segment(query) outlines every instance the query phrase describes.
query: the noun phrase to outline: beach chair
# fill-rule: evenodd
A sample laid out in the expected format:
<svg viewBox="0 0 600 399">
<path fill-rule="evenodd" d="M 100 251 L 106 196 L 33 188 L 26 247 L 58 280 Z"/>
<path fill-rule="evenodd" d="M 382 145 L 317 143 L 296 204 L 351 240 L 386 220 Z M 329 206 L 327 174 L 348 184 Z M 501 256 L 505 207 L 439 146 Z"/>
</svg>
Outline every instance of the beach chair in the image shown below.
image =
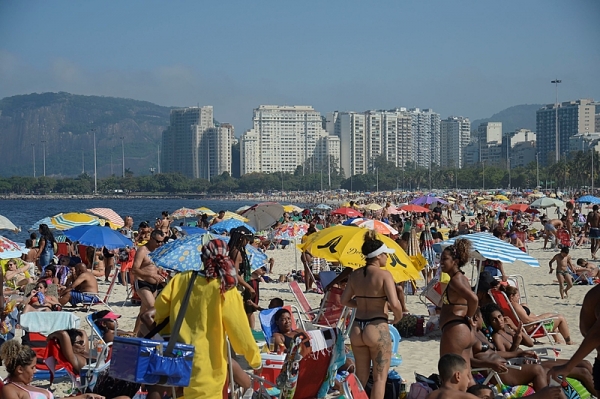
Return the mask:
<svg viewBox="0 0 600 399">
<path fill-rule="evenodd" d="M 291 291 L 303 312 L 304 321 L 320 327 L 336 327 L 340 328 L 345 332 L 349 321 L 350 317 L 350 313 L 345 307 L 341 305 L 341 297 L 343 290 L 337 287 L 330 287 L 325 293 L 319 308 L 312 308 L 299 285 L 295 280 L 289 283 Z"/>
<path fill-rule="evenodd" d="M 575 241 L 571 236 L 569 232 L 565 229 L 558 229 L 556 232 L 556 237 L 559 243 L 559 247 L 573 248 L 577 245 Z"/>
<path fill-rule="evenodd" d="M 504 292 L 492 289 L 488 291 L 488 293 L 492 299 L 500 308 L 504 315 L 512 320 L 517 326 L 521 321 Z M 548 332 L 544 327 L 544 325 L 552 321 L 552 318 L 547 318 L 539 321 L 528 323 L 523 323 L 523 331 L 531 338 L 535 341 L 539 338 L 546 337 L 552 346 L 553 342 L 550 336 L 552 335 L 556 335 L 556 333 Z M 528 333 L 525 328 L 533 325 L 534 328 L 532 332 Z"/>
<path fill-rule="evenodd" d="M 60 242 L 62 243 L 57 243 L 57 253 L 54 255 L 59 256 L 68 256 L 69 254 L 69 244 L 65 242 Z"/>
<path fill-rule="evenodd" d="M 511 286 L 516 288 L 519 292 L 519 299 L 520 297 L 519 303 L 528 303 L 527 298 L 526 288 L 523 276 L 521 275 L 508 275 L 506 283 Z M 502 281 L 502 276 L 493 276 L 498 281 Z"/>
<path fill-rule="evenodd" d="M 264 336 L 264 338 L 267 343 L 271 342 L 271 338 L 276 329 L 275 324 L 273 317 L 277 311 L 282 308 L 274 308 L 264 310 L 259 313 L 259 320 Z M 302 329 L 306 331 L 306 327 L 303 320 L 301 319 L 300 314 L 301 314 L 298 308 L 292 305 L 287 305 L 282 307 L 288 310 L 292 315 L 292 329 L 294 330 L 298 328 L 298 325 Z M 297 320 L 293 316 L 294 312 L 298 315 Z"/>
</svg>

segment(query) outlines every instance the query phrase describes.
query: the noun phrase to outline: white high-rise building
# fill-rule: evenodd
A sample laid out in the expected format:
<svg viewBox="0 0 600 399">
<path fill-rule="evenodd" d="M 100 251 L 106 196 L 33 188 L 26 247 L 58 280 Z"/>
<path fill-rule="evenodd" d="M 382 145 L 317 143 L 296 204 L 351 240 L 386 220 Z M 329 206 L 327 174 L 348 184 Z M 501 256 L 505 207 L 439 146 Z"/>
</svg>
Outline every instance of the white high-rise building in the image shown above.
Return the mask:
<svg viewBox="0 0 600 399">
<path fill-rule="evenodd" d="M 408 111 L 412 118 L 412 131 L 414 160 L 419 167 L 429 168 L 433 164 L 440 165 L 441 148 L 440 147 L 440 115 L 434 112 L 430 109 L 425 109 L 413 108 Z"/>
<path fill-rule="evenodd" d="M 478 136 L 480 141 L 482 145 L 485 144 L 494 143 L 492 142 L 501 143 L 502 141 L 502 122 L 484 122 L 479 125 L 478 130 Z"/>
<path fill-rule="evenodd" d="M 256 172 L 272 173 L 279 172 L 286 172 L 293 173 L 299 165 L 309 172 L 321 167 L 327 160 L 327 151 L 334 151 L 328 154 L 339 160 L 339 152 L 335 153 L 337 146 L 332 143 L 328 145 L 327 132 L 323 129 L 321 115 L 310 106 L 284 106 L 262 105 L 254 109 L 253 120 L 253 128 L 243 134 L 240 141 L 241 161 L 241 174 Z"/>
<path fill-rule="evenodd" d="M 411 117 L 405 109 L 397 109 L 388 111 L 367 111 L 362 113 L 352 112 L 335 112 L 327 114 L 327 130 L 330 135 L 334 135 L 340 138 L 340 155 L 341 165 L 347 178 L 353 175 L 368 173 L 373 170 L 373 162 L 379 156 L 384 155 L 387 161 L 392 163 L 397 167 L 404 167 L 406 163 L 412 161 L 412 134 Z"/>
<path fill-rule="evenodd" d="M 440 160 L 441 158 L 440 166 L 444 168 L 462 168 L 465 164 L 465 156 L 464 151 L 470 141 L 471 136 L 470 129 L 471 124 L 468 118 L 460 116 L 458 117 L 451 116 L 446 119 L 441 121 L 440 128 L 441 151 Z"/>
<path fill-rule="evenodd" d="M 214 123 L 212 106 L 205 106 L 176 109 L 172 110 L 170 116 L 170 124 L 162 134 L 161 165 L 161 172 L 166 173 L 180 173 L 191 178 L 208 178 L 226 172 L 231 173 L 231 146 L 233 142 L 233 126 L 226 124 L 216 127 Z"/>
</svg>

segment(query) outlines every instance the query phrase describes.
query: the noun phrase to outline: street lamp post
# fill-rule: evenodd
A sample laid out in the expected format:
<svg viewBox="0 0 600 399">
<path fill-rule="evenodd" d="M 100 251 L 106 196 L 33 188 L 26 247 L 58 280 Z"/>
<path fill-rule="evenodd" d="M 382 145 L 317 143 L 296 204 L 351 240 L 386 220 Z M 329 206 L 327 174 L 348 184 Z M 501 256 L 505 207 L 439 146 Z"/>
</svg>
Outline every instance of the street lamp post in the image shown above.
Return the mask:
<svg viewBox="0 0 600 399">
<path fill-rule="evenodd" d="M 46 150 L 46 145 L 45 147 L 46 140 L 42 140 L 43 148 L 43 176 L 46 176 L 46 164 L 45 160 Z"/>
<path fill-rule="evenodd" d="M 536 189 L 539 185 L 539 161 L 538 154 L 536 151 Z"/>
<path fill-rule="evenodd" d="M 35 153 L 35 144 L 31 144 L 32 148 L 33 166 L 33 176 L 35 179 L 36 175 L 36 170 Z"/>
<path fill-rule="evenodd" d="M 485 191 L 485 161 L 482 161 L 482 191 Z"/>
<path fill-rule="evenodd" d="M 591 150 L 592 148 L 591 172 L 591 195 L 593 195 L 594 191 L 594 161 L 595 149 L 593 145 L 592 145 Z"/>
<path fill-rule="evenodd" d="M 81 149 L 82 155 L 82 174 L 85 174 L 85 163 L 84 150 L 83 148 Z"/>
<path fill-rule="evenodd" d="M 551 81 L 552 84 L 555 84 L 556 99 L 555 102 L 555 138 L 556 142 L 555 147 L 555 156 L 556 162 L 559 162 L 560 158 L 560 141 L 559 137 L 558 118 L 558 84 L 562 83 L 562 81 L 557 79 Z"/>
<path fill-rule="evenodd" d="M 120 138 L 122 142 L 122 176 L 124 179 L 125 175 L 125 163 L 124 148 L 124 136 L 120 137 Z"/>
</svg>

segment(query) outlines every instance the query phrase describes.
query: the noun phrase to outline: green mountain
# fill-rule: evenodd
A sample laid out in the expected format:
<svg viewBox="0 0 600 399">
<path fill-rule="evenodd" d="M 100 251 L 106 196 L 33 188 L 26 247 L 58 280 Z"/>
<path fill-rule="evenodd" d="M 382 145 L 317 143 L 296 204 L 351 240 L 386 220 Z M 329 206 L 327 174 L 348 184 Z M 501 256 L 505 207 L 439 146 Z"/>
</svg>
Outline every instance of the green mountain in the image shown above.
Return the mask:
<svg viewBox="0 0 600 399">
<path fill-rule="evenodd" d="M 486 119 L 473 120 L 471 124 L 471 128 L 476 131 L 480 123 L 489 122 L 502 122 L 502 128 L 503 132 L 511 132 L 522 128 L 534 131 L 536 130 L 536 111 L 545 105 L 539 104 L 524 104 L 510 107 L 501 111 Z"/>
<path fill-rule="evenodd" d="M 46 176 L 77 176 L 85 170 L 91 176 L 94 166 L 94 132 L 96 137 L 98 177 L 107 177 L 113 173 L 118 176 L 122 174 L 122 142 L 125 154 L 125 167 L 136 175 L 149 174 L 149 168 L 157 168 L 157 154 L 162 132 L 169 123 L 170 108 L 143 101 L 110 97 L 76 95 L 60 92 L 12 96 L 0 100 L 0 137 L 3 158 L 0 164 L 0 176 L 33 175 L 33 153 L 35 149 L 35 164 L 37 176 L 43 175 L 43 149 L 45 144 Z"/>
</svg>

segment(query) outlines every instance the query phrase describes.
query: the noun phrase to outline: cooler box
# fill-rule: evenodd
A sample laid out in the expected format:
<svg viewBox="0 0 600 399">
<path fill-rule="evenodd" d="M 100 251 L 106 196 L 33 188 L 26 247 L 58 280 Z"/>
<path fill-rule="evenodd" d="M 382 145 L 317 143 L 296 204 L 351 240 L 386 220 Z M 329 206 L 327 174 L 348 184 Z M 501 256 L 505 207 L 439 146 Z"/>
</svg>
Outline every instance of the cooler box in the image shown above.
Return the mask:
<svg viewBox="0 0 600 399">
<path fill-rule="evenodd" d="M 112 347 L 111 366 L 108 374 L 112 377 L 131 382 L 138 383 L 143 383 L 152 385 L 157 384 L 169 386 L 188 386 L 191 373 L 192 364 L 194 353 L 194 346 L 178 343 L 175 345 L 174 354 L 182 360 L 178 365 L 178 370 L 166 376 L 162 376 L 149 373 L 149 368 L 151 355 L 164 351 L 168 345 L 168 341 L 159 341 L 141 338 L 133 338 L 121 337 L 115 336 Z"/>
<path fill-rule="evenodd" d="M 276 380 L 279 375 L 281 371 L 286 358 L 287 354 L 265 353 L 261 353 L 262 364 L 262 368 L 261 372 L 259 376 L 264 379 L 275 384 Z M 254 390 L 258 390 L 259 386 L 258 382 L 255 382 Z M 266 388 L 270 388 L 270 386 L 266 386 Z"/>
</svg>

